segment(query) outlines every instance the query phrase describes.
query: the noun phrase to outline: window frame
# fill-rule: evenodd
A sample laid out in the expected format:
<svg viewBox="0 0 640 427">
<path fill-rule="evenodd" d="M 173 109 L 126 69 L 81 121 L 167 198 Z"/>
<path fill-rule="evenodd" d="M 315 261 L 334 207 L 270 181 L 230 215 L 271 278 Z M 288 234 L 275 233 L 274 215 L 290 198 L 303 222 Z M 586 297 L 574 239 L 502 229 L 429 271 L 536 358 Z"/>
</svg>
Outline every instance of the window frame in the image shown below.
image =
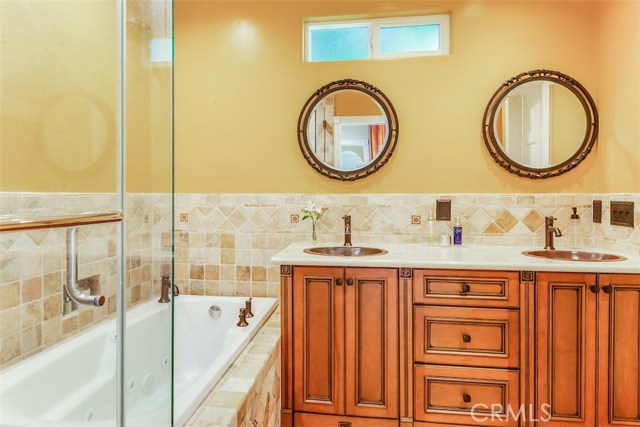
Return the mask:
<svg viewBox="0 0 640 427">
<path fill-rule="evenodd" d="M 312 63 L 368 60 L 391 59 L 432 56 L 445 56 L 450 54 L 450 14 L 438 14 L 436 15 L 425 15 L 367 19 L 346 20 L 308 21 L 304 23 L 303 61 Z M 368 57 L 364 59 L 352 59 L 325 61 L 311 61 L 311 55 L 312 49 L 310 33 L 311 29 L 318 30 L 357 27 L 363 27 L 367 26 L 369 31 L 368 46 Z M 385 53 L 381 51 L 380 29 L 384 27 L 430 25 L 439 25 L 439 48 L 435 50 L 427 50 L 404 52 L 393 52 Z"/>
</svg>

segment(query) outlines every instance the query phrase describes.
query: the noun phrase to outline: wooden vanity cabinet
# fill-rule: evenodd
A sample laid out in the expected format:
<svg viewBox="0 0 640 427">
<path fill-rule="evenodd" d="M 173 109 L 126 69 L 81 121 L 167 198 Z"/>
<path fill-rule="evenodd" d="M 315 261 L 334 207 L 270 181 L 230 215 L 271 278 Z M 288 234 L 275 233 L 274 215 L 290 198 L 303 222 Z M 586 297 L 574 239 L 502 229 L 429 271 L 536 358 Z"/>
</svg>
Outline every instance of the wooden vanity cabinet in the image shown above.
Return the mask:
<svg viewBox="0 0 640 427">
<path fill-rule="evenodd" d="M 282 357 L 282 427 L 304 427 L 424 427 L 497 425 L 531 427 L 640 427 L 640 275 L 618 274 L 449 270 L 281 266 Z M 471 409 L 477 404 L 525 410 L 526 418 L 515 423 L 473 419 Z"/>
<path fill-rule="evenodd" d="M 538 273 L 536 294 L 536 367 L 535 376 L 537 381 L 535 406 L 538 411 L 538 426 L 563 427 L 573 426 L 586 427 L 640 427 L 640 275 L 606 274 Z M 540 409 L 542 404 L 549 404 L 550 418 Z"/>
<path fill-rule="evenodd" d="M 324 422 L 329 425 L 356 423 L 338 418 L 319 417 L 313 414 L 394 419 L 398 418 L 398 389 L 399 385 L 398 354 L 398 269 L 313 267 L 293 267 L 292 282 L 292 310 L 293 413 L 296 426 L 309 426 Z M 371 421 L 368 425 L 381 424 Z"/>
</svg>

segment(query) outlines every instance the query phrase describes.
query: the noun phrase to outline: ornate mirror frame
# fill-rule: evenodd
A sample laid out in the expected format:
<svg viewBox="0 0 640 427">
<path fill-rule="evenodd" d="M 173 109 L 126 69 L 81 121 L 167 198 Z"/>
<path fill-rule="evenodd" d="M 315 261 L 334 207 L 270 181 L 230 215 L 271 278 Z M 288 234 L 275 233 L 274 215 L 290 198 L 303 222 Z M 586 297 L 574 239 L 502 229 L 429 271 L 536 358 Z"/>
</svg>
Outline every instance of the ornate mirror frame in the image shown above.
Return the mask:
<svg viewBox="0 0 640 427">
<path fill-rule="evenodd" d="M 488 104 L 483 117 L 483 136 L 486 147 L 490 155 L 498 164 L 509 172 L 519 176 L 534 179 L 543 179 L 561 175 L 577 167 L 591 151 L 597 139 L 599 126 L 598 114 L 594 100 L 586 89 L 577 81 L 568 75 L 555 71 L 540 69 L 522 73 L 504 82 L 491 98 Z M 503 151 L 495 133 L 494 120 L 501 102 L 513 89 L 527 82 L 538 80 L 549 81 L 562 85 L 573 93 L 579 100 L 584 110 L 586 118 L 586 130 L 582 143 L 576 152 L 567 160 L 559 164 L 546 168 L 533 168 L 518 163 L 513 160 Z"/>
<path fill-rule="evenodd" d="M 306 161 L 319 173 L 332 179 L 344 181 L 352 181 L 363 178 L 377 171 L 386 164 L 396 148 L 399 129 L 397 116 L 394 107 L 384 93 L 374 86 L 363 81 L 348 79 L 335 81 L 323 86 L 313 93 L 304 106 L 299 117 L 297 129 L 299 147 Z M 361 168 L 347 171 L 331 168 L 318 159 L 311 148 L 307 135 L 307 126 L 310 117 L 315 107 L 324 97 L 341 90 L 346 89 L 357 90 L 368 95 L 378 103 L 387 119 L 388 125 L 388 131 L 383 150 L 375 159 Z"/>
</svg>

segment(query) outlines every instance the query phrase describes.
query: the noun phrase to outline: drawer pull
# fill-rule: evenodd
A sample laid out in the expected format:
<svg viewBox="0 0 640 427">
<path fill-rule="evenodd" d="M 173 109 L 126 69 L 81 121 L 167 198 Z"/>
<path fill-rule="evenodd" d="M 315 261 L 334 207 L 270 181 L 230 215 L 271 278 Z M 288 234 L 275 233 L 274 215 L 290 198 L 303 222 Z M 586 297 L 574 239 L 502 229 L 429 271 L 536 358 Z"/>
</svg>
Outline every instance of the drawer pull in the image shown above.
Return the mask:
<svg viewBox="0 0 640 427">
<path fill-rule="evenodd" d="M 336 285 L 338 286 L 342 286 L 343 282 L 344 281 L 340 278 L 337 278 L 336 281 Z"/>
<path fill-rule="evenodd" d="M 351 427 L 351 422 L 345 422 L 342 421 L 338 422 L 338 427 Z"/>
<path fill-rule="evenodd" d="M 472 342 L 470 341 L 472 340 L 470 335 L 466 334 L 465 334 L 462 336 L 463 342 L 468 343 Z"/>
<path fill-rule="evenodd" d="M 588 288 L 594 293 L 599 293 L 600 291 L 600 287 L 597 285 L 593 285 Z"/>
<path fill-rule="evenodd" d="M 466 403 L 470 403 L 472 399 L 470 395 L 468 393 L 464 393 L 463 396 L 463 401 Z"/>
<path fill-rule="evenodd" d="M 470 285 L 466 283 L 465 283 L 463 284 L 462 285 L 462 293 L 466 293 L 470 292 Z"/>
<path fill-rule="evenodd" d="M 346 283 L 348 286 L 352 286 L 354 284 L 354 280 L 352 278 L 348 278 L 350 279 L 347 279 Z"/>
</svg>

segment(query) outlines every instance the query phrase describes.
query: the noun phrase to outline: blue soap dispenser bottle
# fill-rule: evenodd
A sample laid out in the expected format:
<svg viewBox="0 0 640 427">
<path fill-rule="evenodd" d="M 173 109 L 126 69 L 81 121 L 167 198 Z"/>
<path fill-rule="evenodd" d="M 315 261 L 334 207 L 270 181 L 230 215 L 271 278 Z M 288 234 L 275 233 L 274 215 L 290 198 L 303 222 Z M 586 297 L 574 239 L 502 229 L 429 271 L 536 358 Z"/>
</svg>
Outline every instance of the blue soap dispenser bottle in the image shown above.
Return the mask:
<svg viewBox="0 0 640 427">
<path fill-rule="evenodd" d="M 461 245 L 462 243 L 462 227 L 460 224 L 459 216 L 455 218 L 455 223 L 453 229 L 453 244 L 456 245 Z"/>
</svg>

